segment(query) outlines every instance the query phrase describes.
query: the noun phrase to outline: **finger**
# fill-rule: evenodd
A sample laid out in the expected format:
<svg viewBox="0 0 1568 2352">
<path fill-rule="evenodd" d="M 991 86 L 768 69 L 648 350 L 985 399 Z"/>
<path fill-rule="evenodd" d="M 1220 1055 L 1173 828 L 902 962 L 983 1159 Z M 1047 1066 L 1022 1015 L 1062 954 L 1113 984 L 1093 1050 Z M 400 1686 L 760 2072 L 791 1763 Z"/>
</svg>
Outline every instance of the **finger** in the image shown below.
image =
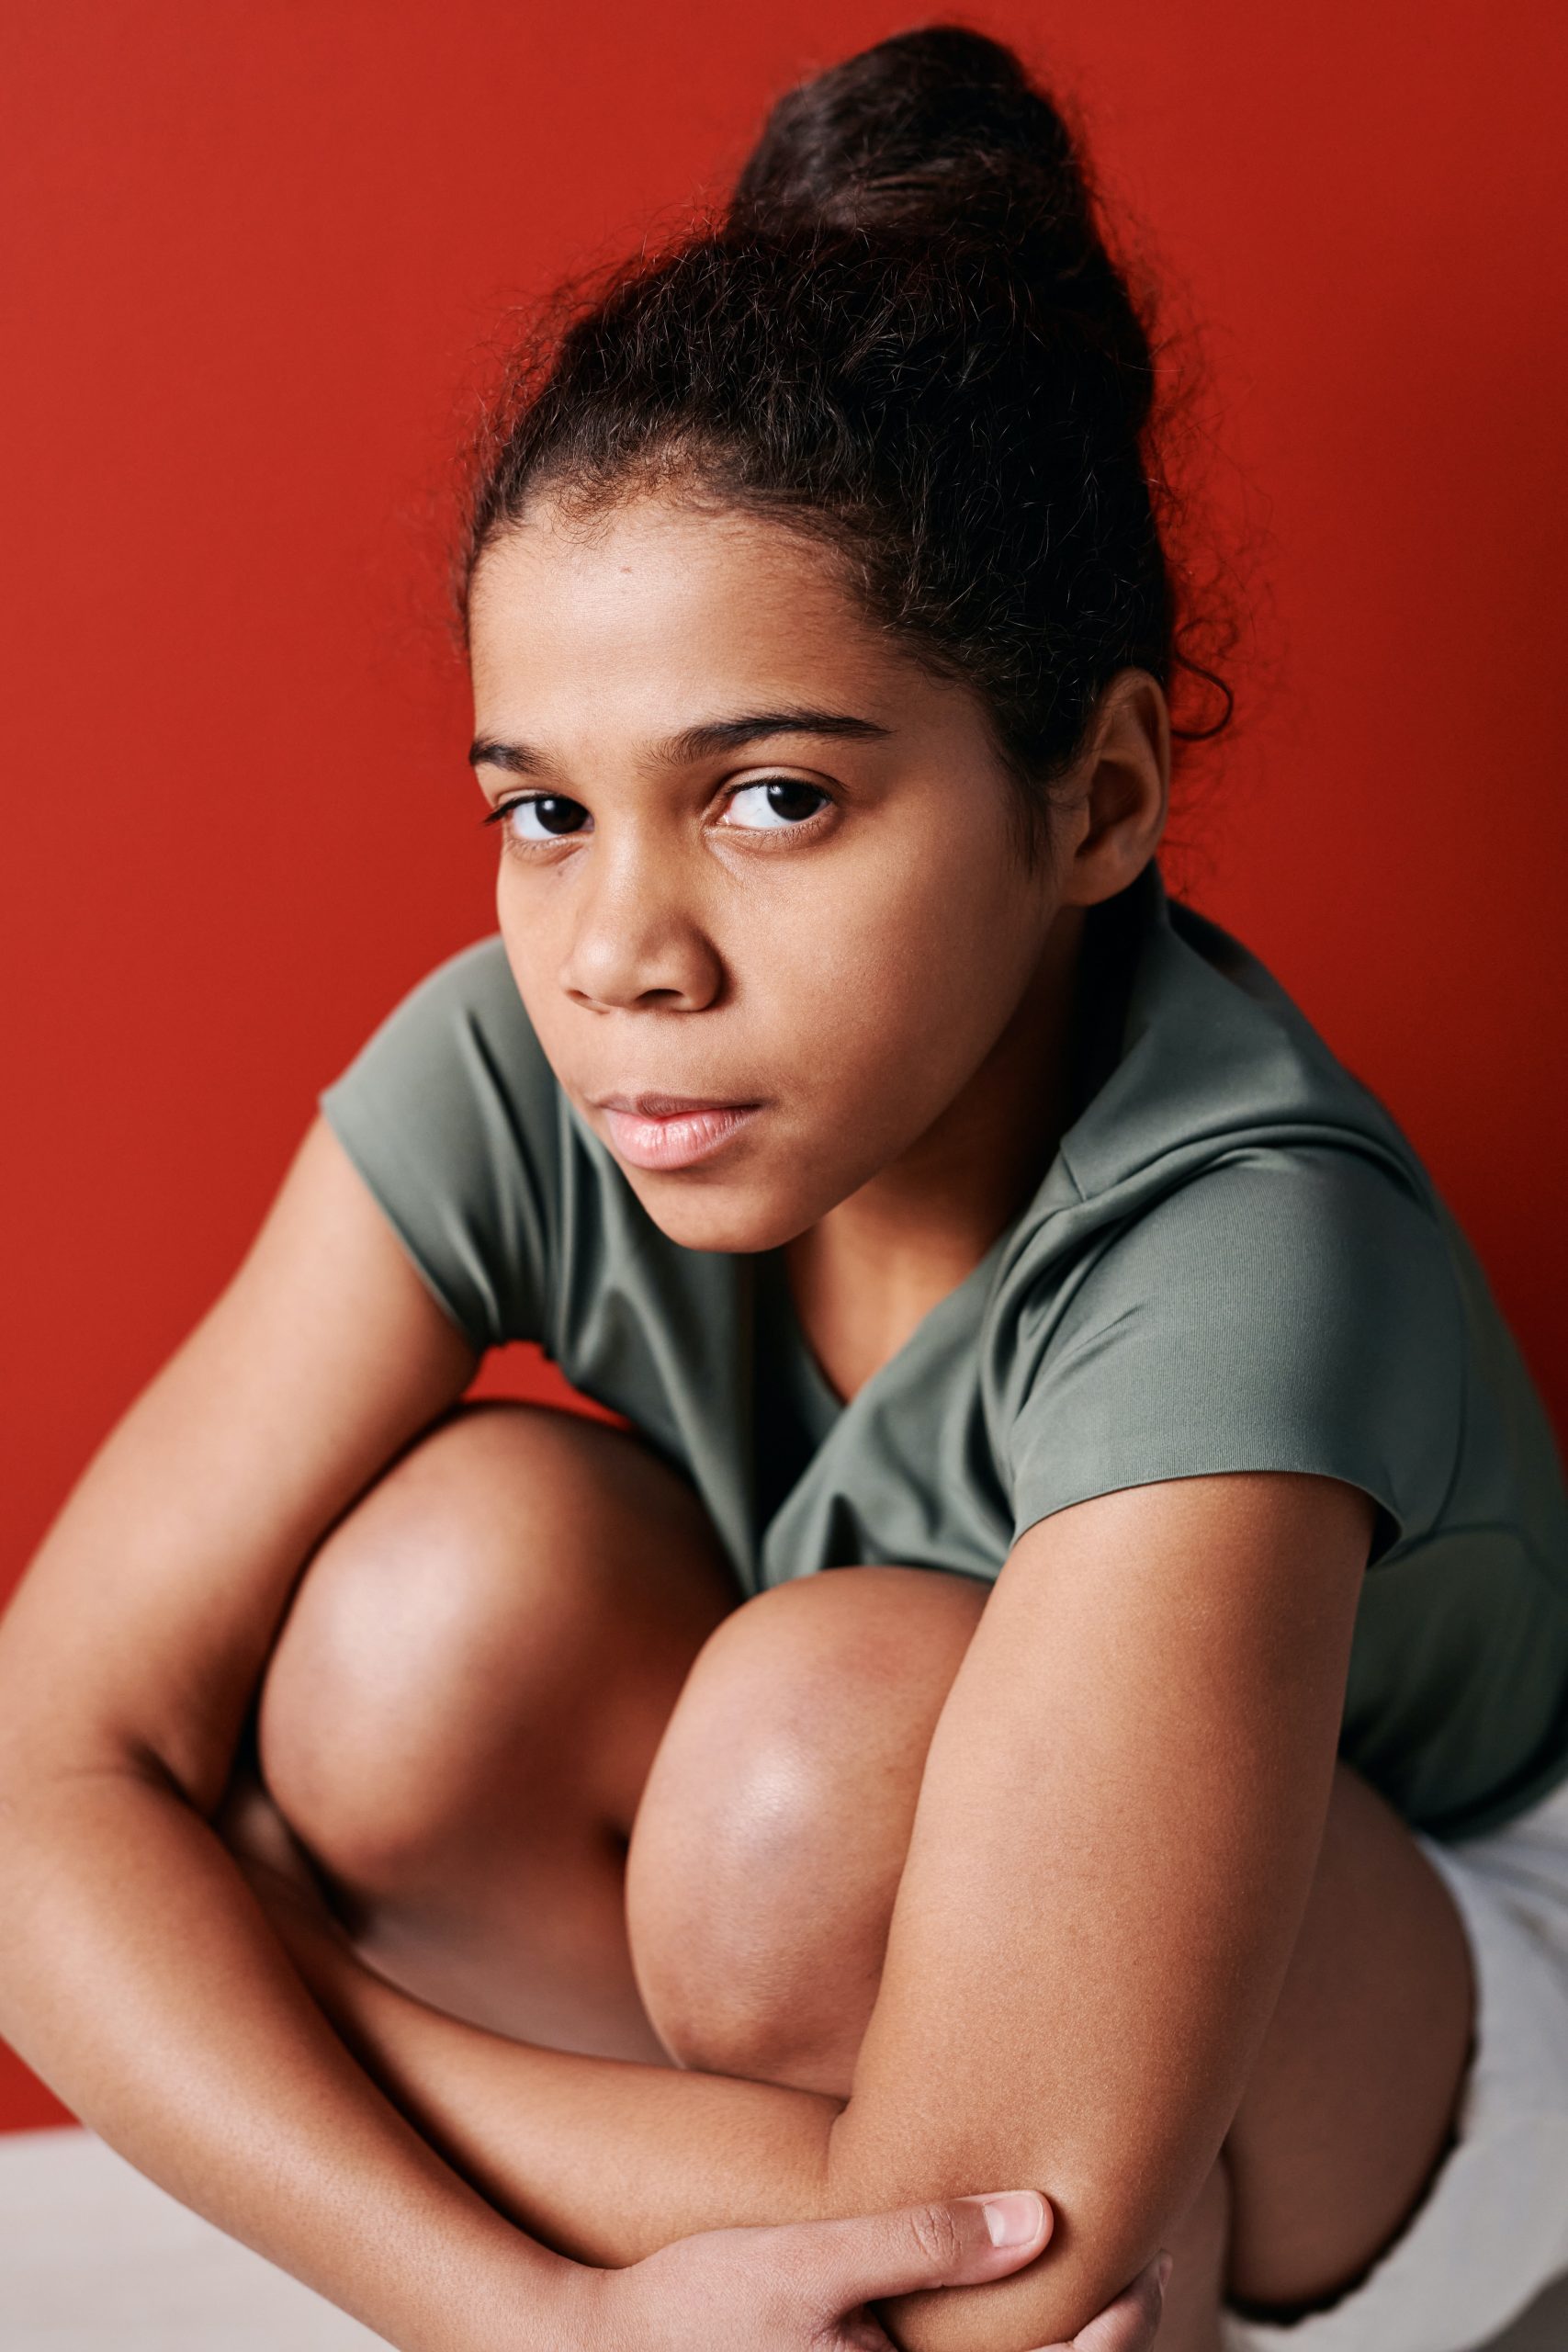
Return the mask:
<svg viewBox="0 0 1568 2352">
<path fill-rule="evenodd" d="M 1040 2347 L 1040 2352 L 1148 2352 L 1155 2343 L 1163 2310 L 1164 2294 L 1171 2266 L 1171 2256 L 1162 2251 L 1119 2298 L 1098 2315 L 1067 2345 Z"/>
<path fill-rule="evenodd" d="M 1053 2217 L 1047 2201 L 1035 2190 L 1022 2190 L 916 2204 L 880 2214 L 791 2226 L 789 2254 L 812 2291 L 835 2317 L 859 2304 L 924 2289 L 985 2282 L 1013 2273 L 1038 2255 L 1049 2239 Z"/>
</svg>

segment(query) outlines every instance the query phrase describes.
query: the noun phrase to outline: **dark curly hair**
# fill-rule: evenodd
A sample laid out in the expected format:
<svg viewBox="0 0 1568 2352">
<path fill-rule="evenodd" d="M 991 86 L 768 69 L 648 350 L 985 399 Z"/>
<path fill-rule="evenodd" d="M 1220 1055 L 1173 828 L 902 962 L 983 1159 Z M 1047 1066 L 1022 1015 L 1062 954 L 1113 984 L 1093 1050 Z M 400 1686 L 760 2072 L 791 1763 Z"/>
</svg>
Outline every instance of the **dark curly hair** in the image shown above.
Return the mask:
<svg viewBox="0 0 1568 2352">
<path fill-rule="evenodd" d="M 587 513 L 642 484 L 667 482 L 818 536 L 835 548 L 868 613 L 930 668 L 975 690 L 987 710 L 999 750 L 1035 805 L 1081 749 L 1100 691 L 1120 668 L 1140 666 L 1168 687 L 1178 667 L 1207 681 L 1224 700 L 1217 723 L 1182 729 L 1189 739 L 1214 735 L 1230 714 L 1229 689 L 1179 650 L 1177 599 L 1161 526 L 1162 486 L 1148 447 L 1157 381 L 1150 334 L 1098 226 L 1092 192 L 1064 119 L 1008 48 L 960 27 L 939 26 L 889 39 L 810 80 L 776 104 L 726 210 L 664 252 L 625 265 L 558 318 L 514 364 L 475 470 L 462 568 L 463 600 L 482 554 L 541 495 Z"/>
</svg>

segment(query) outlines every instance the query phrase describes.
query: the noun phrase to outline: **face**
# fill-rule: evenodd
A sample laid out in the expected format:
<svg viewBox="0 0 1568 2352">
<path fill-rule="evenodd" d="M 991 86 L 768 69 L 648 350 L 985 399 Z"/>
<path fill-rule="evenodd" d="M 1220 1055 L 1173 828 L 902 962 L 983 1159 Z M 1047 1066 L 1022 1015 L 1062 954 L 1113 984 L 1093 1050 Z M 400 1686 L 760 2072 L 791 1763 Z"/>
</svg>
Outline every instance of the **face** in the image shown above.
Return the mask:
<svg viewBox="0 0 1568 2352">
<path fill-rule="evenodd" d="M 916 1151 L 990 1055 L 1034 975 L 1061 899 L 1054 860 L 1020 856 L 1014 785 L 992 748 L 979 705 L 965 689 L 933 680 L 861 616 L 826 550 L 773 523 L 647 497 L 583 526 L 542 509 L 487 552 L 475 579 L 470 624 L 476 708 L 475 767 L 500 839 L 499 922 L 520 995 L 560 1084 L 665 1233 L 690 1248 L 748 1251 L 778 1246 Z"/>
</svg>

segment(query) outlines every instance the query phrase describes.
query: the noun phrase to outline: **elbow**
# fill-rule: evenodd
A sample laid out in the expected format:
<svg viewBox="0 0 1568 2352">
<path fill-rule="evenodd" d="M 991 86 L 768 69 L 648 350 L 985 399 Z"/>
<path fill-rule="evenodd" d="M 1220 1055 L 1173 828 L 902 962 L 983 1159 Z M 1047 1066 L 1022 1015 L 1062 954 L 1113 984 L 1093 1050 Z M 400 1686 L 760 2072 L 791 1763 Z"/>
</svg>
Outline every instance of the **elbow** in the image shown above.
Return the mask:
<svg viewBox="0 0 1568 2352">
<path fill-rule="evenodd" d="M 1176 2253 L 1185 2272 L 1189 2264 L 1209 2266 L 1215 2287 L 1222 2273 L 1228 2206 L 1223 2167 L 1218 2162 L 1194 2199 L 1190 2184 L 1172 2183 L 1166 2165 L 1084 2167 L 1081 2173 L 1049 2162 L 921 2161 L 907 2148 L 886 2165 L 829 2168 L 832 2212 L 845 2213 L 891 2210 L 900 2205 L 1010 2188 L 1034 2187 L 1049 2200 L 1054 2224 L 1044 2250 L 1022 2268 L 989 2283 L 905 2294 L 878 2303 L 878 2313 L 899 2352 L 1032 2352 L 1032 2346 L 1066 2346 L 1124 2291 L 1162 2247 Z"/>
</svg>

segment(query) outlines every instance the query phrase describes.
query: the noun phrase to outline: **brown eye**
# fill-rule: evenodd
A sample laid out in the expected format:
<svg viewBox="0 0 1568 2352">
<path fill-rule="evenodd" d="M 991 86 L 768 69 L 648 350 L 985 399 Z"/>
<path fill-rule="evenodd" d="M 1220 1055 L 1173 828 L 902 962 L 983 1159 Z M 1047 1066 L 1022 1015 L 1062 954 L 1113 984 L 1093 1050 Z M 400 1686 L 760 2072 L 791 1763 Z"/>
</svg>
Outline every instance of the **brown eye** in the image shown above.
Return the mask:
<svg viewBox="0 0 1568 2352">
<path fill-rule="evenodd" d="M 507 828 L 520 840 L 532 841 L 566 836 L 581 831 L 590 821 L 589 813 L 582 804 L 564 796 L 536 795 L 509 803 L 504 813 Z"/>
<path fill-rule="evenodd" d="M 829 796 L 819 787 L 797 779 L 776 778 L 742 786 L 731 796 L 725 821 L 745 831 L 781 831 L 804 824 L 829 805 Z"/>
</svg>

